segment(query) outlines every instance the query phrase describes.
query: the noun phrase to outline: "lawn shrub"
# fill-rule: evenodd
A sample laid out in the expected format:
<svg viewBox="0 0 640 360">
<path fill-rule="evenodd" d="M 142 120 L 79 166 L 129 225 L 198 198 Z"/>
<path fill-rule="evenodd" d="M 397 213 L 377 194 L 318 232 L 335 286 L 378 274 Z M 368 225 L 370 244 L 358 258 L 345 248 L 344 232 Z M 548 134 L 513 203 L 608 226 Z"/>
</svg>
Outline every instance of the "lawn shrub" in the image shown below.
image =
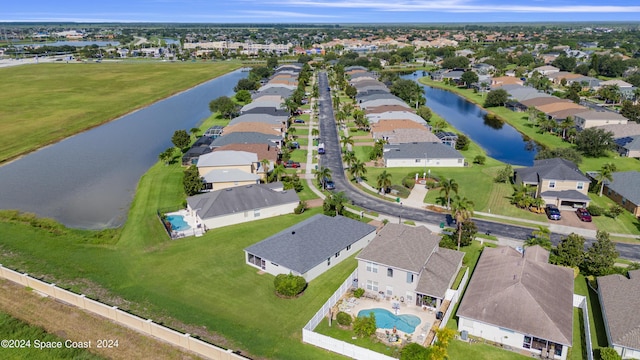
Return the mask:
<svg viewBox="0 0 640 360">
<path fill-rule="evenodd" d="M 391 187 L 392 190 L 396 190 L 397 191 L 392 191 L 392 194 L 396 194 L 398 196 L 402 198 L 406 198 L 409 196 L 410 192 L 410 190 L 403 186 L 393 184 Z"/>
<path fill-rule="evenodd" d="M 274 280 L 274 286 L 277 294 L 287 297 L 294 297 L 298 295 L 305 289 L 307 284 L 305 279 L 301 276 L 296 276 L 290 273 L 290 274 L 278 274 Z"/>
<path fill-rule="evenodd" d="M 415 178 L 412 176 L 408 176 L 404 178 L 403 177 L 402 184 L 403 186 L 409 189 L 413 189 L 415 185 Z"/>
<path fill-rule="evenodd" d="M 368 316 L 361 317 L 359 316 L 355 319 L 353 327 L 354 331 L 357 336 L 365 338 L 374 335 L 377 328 L 375 316 L 374 312 L 370 312 Z"/>
<path fill-rule="evenodd" d="M 439 183 L 435 181 L 431 180 L 427 180 L 425 185 L 427 189 L 431 189 L 435 188 L 439 186 Z"/>
<path fill-rule="evenodd" d="M 359 298 L 360 298 L 364 295 L 365 291 L 363 288 L 357 288 L 354 292 L 354 297 Z"/>
<path fill-rule="evenodd" d="M 340 311 L 336 316 L 337 323 L 343 326 L 350 326 L 353 320 L 352 316 L 346 312 Z"/>
<path fill-rule="evenodd" d="M 610 207 L 606 212 L 606 216 L 610 217 L 611 218 L 615 218 L 620 215 L 621 215 L 624 210 L 620 205 L 614 204 L 610 206 Z"/>
<path fill-rule="evenodd" d="M 604 213 L 604 209 L 603 208 L 599 206 L 594 204 L 590 204 L 587 208 L 588 212 L 593 216 L 600 216 Z"/>
<path fill-rule="evenodd" d="M 294 209 L 294 213 L 297 214 L 301 214 L 305 211 L 307 207 L 307 203 L 304 201 L 300 201 L 298 206 Z"/>
</svg>

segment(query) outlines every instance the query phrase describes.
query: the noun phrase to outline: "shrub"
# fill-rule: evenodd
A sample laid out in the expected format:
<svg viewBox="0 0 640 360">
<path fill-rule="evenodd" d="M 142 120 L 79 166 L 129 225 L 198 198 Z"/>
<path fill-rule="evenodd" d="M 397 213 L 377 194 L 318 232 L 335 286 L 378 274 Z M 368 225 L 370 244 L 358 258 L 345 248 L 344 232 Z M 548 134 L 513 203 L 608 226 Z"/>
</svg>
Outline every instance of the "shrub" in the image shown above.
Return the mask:
<svg viewBox="0 0 640 360">
<path fill-rule="evenodd" d="M 604 209 L 601 207 L 594 204 L 590 204 L 587 208 L 588 212 L 593 216 L 600 216 L 604 213 Z"/>
<path fill-rule="evenodd" d="M 364 295 L 365 291 L 363 288 L 357 288 L 354 292 L 354 297 L 359 298 L 360 298 Z"/>
<path fill-rule="evenodd" d="M 274 286 L 277 293 L 284 296 L 289 297 L 294 297 L 301 293 L 305 289 L 307 284 L 305 279 L 300 276 L 296 276 L 292 274 L 280 274 L 276 276 L 274 282 Z"/>
<path fill-rule="evenodd" d="M 474 158 L 473 163 L 481 165 L 484 165 L 486 160 L 486 157 L 482 155 L 478 155 Z"/>
<path fill-rule="evenodd" d="M 600 359 L 605 360 L 617 360 L 621 359 L 620 355 L 612 348 L 602 348 L 598 351 L 600 351 Z"/>
<path fill-rule="evenodd" d="M 307 207 L 307 203 L 304 201 L 300 201 L 298 206 L 294 209 L 294 213 L 297 214 L 301 214 L 305 211 Z"/>
<path fill-rule="evenodd" d="M 397 192 L 397 196 L 401 197 L 402 198 L 406 198 L 409 196 L 410 192 L 410 190 L 403 186 L 397 185 L 392 185 L 391 188 L 392 190 L 396 190 Z"/>
<path fill-rule="evenodd" d="M 620 215 L 621 215 L 624 210 L 623 209 L 620 205 L 614 204 L 610 206 L 611 207 L 607 210 L 606 214 L 608 217 L 615 218 Z"/>
<path fill-rule="evenodd" d="M 362 317 L 357 317 L 354 322 L 353 328 L 357 336 L 362 337 L 369 337 L 375 334 L 377 327 L 374 313 L 372 311 L 368 316 Z"/>
<path fill-rule="evenodd" d="M 408 177 L 403 178 L 402 182 L 403 186 L 409 189 L 413 189 L 413 188 L 415 185 L 415 179 L 416 178 L 407 176 Z"/>
<path fill-rule="evenodd" d="M 435 188 L 439 186 L 439 183 L 436 182 L 432 180 L 427 180 L 425 185 L 427 189 L 431 189 Z"/>
<path fill-rule="evenodd" d="M 337 323 L 343 326 L 350 326 L 352 322 L 353 319 L 351 315 L 345 312 L 341 311 L 337 313 L 336 317 Z"/>
</svg>

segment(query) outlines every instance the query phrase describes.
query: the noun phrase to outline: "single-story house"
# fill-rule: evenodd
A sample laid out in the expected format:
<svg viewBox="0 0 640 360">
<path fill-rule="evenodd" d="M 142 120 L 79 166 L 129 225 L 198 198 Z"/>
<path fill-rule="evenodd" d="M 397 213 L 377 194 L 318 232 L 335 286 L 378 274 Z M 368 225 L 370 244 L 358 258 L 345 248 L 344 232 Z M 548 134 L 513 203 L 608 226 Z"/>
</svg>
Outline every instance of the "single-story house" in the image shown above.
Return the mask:
<svg viewBox="0 0 640 360">
<path fill-rule="evenodd" d="M 196 223 L 203 224 L 206 230 L 236 224 L 293 213 L 300 201 L 296 192 L 292 190 L 286 191 L 276 191 L 272 190 L 273 185 L 269 186 L 260 184 L 250 185 L 213 191 L 193 196 L 187 198 L 187 211 L 196 218 Z"/>
<path fill-rule="evenodd" d="M 192 145 L 188 151 L 183 154 L 182 159 L 182 165 L 186 166 L 195 165 L 199 157 L 204 154 L 211 152 L 210 145 L 214 138 L 210 136 L 203 135 Z"/>
<path fill-rule="evenodd" d="M 229 151 L 216 151 L 202 155 L 198 160 L 197 165 L 200 176 L 204 176 L 209 172 L 213 170 L 228 169 L 236 169 L 241 170 L 247 173 L 254 173 L 259 160 L 257 154 L 249 152 L 228 150 Z"/>
<path fill-rule="evenodd" d="M 383 139 L 389 144 L 397 144 L 419 142 L 439 142 L 439 138 L 424 126 L 421 129 L 417 128 L 398 128 L 387 131 L 372 131 L 373 139 Z"/>
<path fill-rule="evenodd" d="M 292 274 L 304 277 L 309 282 L 331 268 L 360 250 L 374 238 L 377 227 L 341 216 L 331 217 L 322 214 L 318 214 L 244 249 L 245 260 L 247 264 L 273 275 L 284 274 Z"/>
<path fill-rule="evenodd" d="M 619 138 L 640 135 L 640 123 L 630 122 L 624 125 L 613 124 L 609 125 L 598 126 L 597 128 L 612 132 L 614 139 Z"/>
<path fill-rule="evenodd" d="M 288 119 L 288 115 L 273 115 L 266 113 L 246 113 L 234 118 L 230 121 L 228 125 L 229 127 L 243 123 L 263 123 L 268 124 L 272 126 L 280 128 L 284 126 Z"/>
<path fill-rule="evenodd" d="M 410 120 L 422 125 L 427 125 L 423 118 L 411 111 L 389 111 L 384 113 L 370 114 L 366 115 L 368 121 L 372 124 L 376 123 L 382 120 Z"/>
<path fill-rule="evenodd" d="M 376 107 L 371 107 L 366 109 L 366 113 L 367 115 L 372 114 L 378 114 L 388 112 L 394 112 L 399 111 L 416 113 L 415 112 L 414 110 L 410 108 L 405 104 L 405 105 L 398 106 L 400 105 L 384 105 Z"/>
<path fill-rule="evenodd" d="M 205 175 L 201 177 L 204 184 L 204 191 L 219 190 L 239 186 L 243 186 L 255 184 L 259 184 L 261 179 L 260 175 L 233 168 L 226 168 L 222 169 L 215 169 L 210 171 Z"/>
<path fill-rule="evenodd" d="M 541 66 L 533 69 L 533 71 L 536 71 L 543 75 L 547 75 L 561 71 L 560 70 L 560 69 L 556 67 L 548 65 L 544 66 Z"/>
<path fill-rule="evenodd" d="M 517 78 L 513 76 L 501 76 L 499 77 L 492 77 L 491 80 L 490 87 L 494 87 L 511 84 L 523 85 L 525 83 L 519 78 Z"/>
<path fill-rule="evenodd" d="M 254 143 L 274 145 L 280 145 L 282 142 L 282 136 L 278 135 L 273 135 L 265 134 L 257 132 L 237 132 L 221 136 L 217 138 L 209 145 L 213 148 L 221 147 L 222 146 L 237 143 L 246 143 L 244 144 Z"/>
<path fill-rule="evenodd" d="M 637 158 L 640 158 L 640 134 L 635 136 L 629 136 L 615 139 L 616 149 L 618 153 L 622 156 Z"/>
<path fill-rule="evenodd" d="M 422 142 L 418 143 L 394 144 L 395 145 L 385 144 L 383 150 L 383 156 L 386 167 L 464 167 L 464 156 L 458 151 L 453 148 L 442 143 Z"/>
<path fill-rule="evenodd" d="M 636 217 L 640 218 L 640 171 L 627 171 L 625 172 L 616 172 L 612 174 L 613 181 L 605 180 L 603 192 L 605 195 L 632 213 Z"/>
<path fill-rule="evenodd" d="M 516 184 L 532 185 L 535 186 L 535 197 L 540 197 L 544 200 L 546 204 L 552 204 L 559 207 L 572 208 L 576 206 L 585 207 L 589 205 L 590 199 L 588 195 L 588 189 L 590 181 L 578 168 L 575 164 L 565 159 L 559 158 L 535 160 L 532 167 L 519 168 L 514 171 Z"/>
<path fill-rule="evenodd" d="M 439 247 L 440 236 L 433 233 L 424 226 L 415 227 L 389 223 L 382 228 L 375 237 L 360 253 L 356 258 L 358 262 L 358 287 L 362 288 L 376 296 L 381 293 L 386 297 L 395 297 L 409 306 L 413 306 L 439 308 L 445 297 L 447 291 L 452 285 L 462 265 L 464 253 Z"/>
<path fill-rule="evenodd" d="M 623 125 L 628 123 L 628 119 L 618 113 L 610 111 L 601 111 L 589 110 L 584 112 L 578 113 L 574 115 L 574 119 L 577 127 L 581 129 L 605 125 Z"/>
<path fill-rule="evenodd" d="M 623 359 L 640 359 L 640 312 L 633 310 L 637 303 L 640 292 L 640 270 L 629 271 L 629 278 L 618 274 L 610 275 L 597 278 L 599 300 L 602 311 L 602 315 L 609 346 L 613 348 Z"/>
<path fill-rule="evenodd" d="M 458 320 L 458 330 L 497 343 L 538 355 L 552 355 L 556 359 L 566 360 L 568 351 L 573 342 L 573 302 L 574 278 L 572 269 L 548 264 L 549 252 L 536 245 L 525 249 L 524 255 L 511 247 L 484 248 L 457 312 Z"/>
<path fill-rule="evenodd" d="M 271 135 L 278 136 L 282 137 L 283 133 L 282 128 L 285 126 L 281 124 L 272 124 L 261 122 L 241 122 L 233 125 L 228 126 L 224 128 L 224 134 L 225 136 L 232 133 L 239 132 L 253 132 Z"/>
<path fill-rule="evenodd" d="M 371 100 L 363 102 L 358 104 L 361 108 L 366 110 L 367 109 L 371 107 L 376 107 L 386 105 L 400 105 L 400 106 L 404 105 L 408 108 L 410 108 L 404 101 L 398 98 L 399 99 L 385 99 Z"/>
<path fill-rule="evenodd" d="M 215 151 L 226 151 L 230 150 L 239 151 L 243 151 L 257 154 L 258 161 L 256 174 L 262 173 L 266 170 L 268 173 L 271 170 L 278 159 L 278 155 L 279 151 L 277 147 L 272 145 L 266 144 L 240 144 L 236 143 L 223 146 L 216 148 Z M 265 169 L 262 164 L 262 160 L 266 160 L 265 159 L 270 161 L 270 165 Z"/>
</svg>

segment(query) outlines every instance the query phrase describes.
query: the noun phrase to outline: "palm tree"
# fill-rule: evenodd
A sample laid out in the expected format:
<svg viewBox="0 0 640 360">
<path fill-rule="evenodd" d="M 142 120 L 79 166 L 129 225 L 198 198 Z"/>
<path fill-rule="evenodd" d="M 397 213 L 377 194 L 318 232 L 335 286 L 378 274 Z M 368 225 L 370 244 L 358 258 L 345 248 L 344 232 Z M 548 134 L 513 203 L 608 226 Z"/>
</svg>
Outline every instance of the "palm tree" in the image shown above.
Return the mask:
<svg viewBox="0 0 640 360">
<path fill-rule="evenodd" d="M 613 174 L 617 169 L 616 165 L 612 163 L 605 163 L 601 168 L 596 178 L 600 186 L 599 196 L 601 197 L 603 192 L 604 184 L 605 180 L 613 181 Z"/>
<path fill-rule="evenodd" d="M 450 207 L 450 203 L 451 193 L 453 192 L 458 193 L 458 185 L 454 179 L 449 179 L 443 178 L 441 182 L 440 182 L 442 189 L 441 187 L 440 193 L 445 193 L 445 197 L 447 198 L 447 209 L 451 208 Z"/>
<path fill-rule="evenodd" d="M 359 182 L 362 177 L 367 173 L 367 169 L 364 162 L 360 161 L 357 158 L 351 165 L 349 169 L 349 174 L 355 178 L 356 182 Z"/>
<path fill-rule="evenodd" d="M 379 189 L 385 193 L 387 192 L 382 190 L 385 190 L 391 186 L 392 182 L 392 175 L 385 170 L 377 176 L 377 185 Z"/>
<path fill-rule="evenodd" d="M 535 206 L 539 213 L 540 211 L 540 209 L 545 203 L 544 199 L 540 197 L 534 197 L 531 202 L 531 206 Z"/>
<path fill-rule="evenodd" d="M 285 108 L 289 113 L 292 116 L 298 108 L 298 104 L 294 101 L 292 97 L 290 97 L 285 99 L 281 106 Z"/>
<path fill-rule="evenodd" d="M 317 138 L 319 136 L 320 132 L 318 128 L 313 128 L 311 133 L 312 135 L 312 137 Z"/>
<path fill-rule="evenodd" d="M 566 133 L 567 135 L 567 130 L 574 126 L 574 121 L 572 117 L 568 116 L 559 124 L 559 126 L 562 130 L 562 138 L 566 140 L 567 138 Z"/>
<path fill-rule="evenodd" d="M 276 165 L 278 166 L 275 166 L 272 172 L 272 176 L 275 177 L 276 181 L 280 181 L 283 174 L 287 173 L 286 172 L 284 165 L 280 164 Z"/>
<path fill-rule="evenodd" d="M 340 98 L 338 94 L 335 94 L 333 97 L 333 105 L 334 109 L 339 109 L 339 107 L 341 103 Z"/>
<path fill-rule="evenodd" d="M 315 178 L 318 184 L 322 186 L 324 189 L 324 185 L 325 179 L 331 179 L 331 169 L 327 168 L 328 167 L 321 166 L 319 169 L 315 170 Z"/>
<path fill-rule="evenodd" d="M 355 153 L 356 152 L 350 151 L 345 151 L 345 153 L 343 155 L 343 161 L 349 168 L 357 159 Z"/>
<path fill-rule="evenodd" d="M 166 150 L 159 154 L 159 160 L 163 162 L 164 162 L 165 166 L 168 165 L 173 156 L 174 150 L 174 149 L 172 146 L 171 148 L 167 148 Z"/>
<path fill-rule="evenodd" d="M 193 138 L 198 138 L 198 135 L 200 131 L 200 129 L 196 127 L 192 127 L 194 128 L 191 128 L 189 132 L 191 132 L 189 133 L 195 137 Z"/>
<path fill-rule="evenodd" d="M 525 246 L 531 246 L 538 245 L 550 251 L 552 244 L 550 238 L 551 232 L 549 228 L 544 226 L 538 226 L 538 229 L 533 231 L 531 235 L 533 235 L 529 239 L 525 241 Z"/>
<path fill-rule="evenodd" d="M 453 202 L 451 208 L 451 215 L 456 221 L 458 236 L 458 245 L 457 249 L 460 250 L 461 239 L 462 233 L 462 223 L 473 216 L 473 209 L 474 203 L 467 198 L 457 195 L 453 198 Z"/>
<path fill-rule="evenodd" d="M 270 166 L 271 161 L 265 158 L 260 161 L 260 163 L 263 169 L 263 171 L 265 175 L 265 182 L 268 182 L 268 178 L 267 174 Z"/>
<path fill-rule="evenodd" d="M 355 142 L 354 141 L 352 137 L 353 136 L 346 136 L 342 135 L 340 140 L 344 149 L 344 151 L 348 150 L 348 145 L 352 145 L 350 146 L 353 147 Z"/>
<path fill-rule="evenodd" d="M 345 112 L 341 110 L 335 113 L 335 118 L 338 122 L 342 124 L 345 120 L 347 116 Z"/>
<path fill-rule="evenodd" d="M 294 139 L 295 137 L 294 133 L 295 134 L 297 130 L 295 129 L 297 128 L 292 126 L 288 128 L 288 135 L 289 135 L 291 139 Z"/>
</svg>

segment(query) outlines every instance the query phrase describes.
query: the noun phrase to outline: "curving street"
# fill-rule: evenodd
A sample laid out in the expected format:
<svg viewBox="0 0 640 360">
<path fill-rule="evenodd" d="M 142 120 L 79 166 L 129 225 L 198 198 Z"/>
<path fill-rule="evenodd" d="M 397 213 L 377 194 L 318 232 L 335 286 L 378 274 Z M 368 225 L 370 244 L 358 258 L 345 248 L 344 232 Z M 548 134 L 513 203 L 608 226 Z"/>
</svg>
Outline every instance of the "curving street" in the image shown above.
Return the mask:
<svg viewBox="0 0 640 360">
<path fill-rule="evenodd" d="M 322 71 L 319 75 L 318 83 L 320 96 L 318 100 L 319 110 L 319 126 L 322 139 L 325 144 L 325 155 L 320 156 L 320 165 L 331 169 L 332 177 L 336 187 L 335 191 L 343 191 L 353 204 L 372 211 L 397 217 L 399 221 L 410 220 L 435 224 L 446 222 L 447 215 L 421 209 L 411 208 L 374 197 L 359 190 L 346 178 L 342 161 L 339 136 L 334 116 L 328 78 L 326 72 Z M 492 235 L 524 241 L 531 235 L 532 228 L 524 227 L 477 219 L 473 218 L 479 232 L 490 232 Z M 615 243 L 621 257 L 640 262 L 640 245 L 621 243 Z M 551 239 L 554 245 L 558 244 L 562 235 L 553 232 Z M 586 245 L 590 246 L 594 239 L 587 239 Z"/>
</svg>

